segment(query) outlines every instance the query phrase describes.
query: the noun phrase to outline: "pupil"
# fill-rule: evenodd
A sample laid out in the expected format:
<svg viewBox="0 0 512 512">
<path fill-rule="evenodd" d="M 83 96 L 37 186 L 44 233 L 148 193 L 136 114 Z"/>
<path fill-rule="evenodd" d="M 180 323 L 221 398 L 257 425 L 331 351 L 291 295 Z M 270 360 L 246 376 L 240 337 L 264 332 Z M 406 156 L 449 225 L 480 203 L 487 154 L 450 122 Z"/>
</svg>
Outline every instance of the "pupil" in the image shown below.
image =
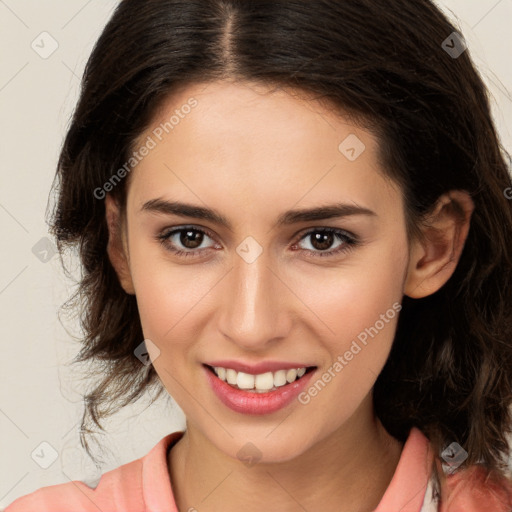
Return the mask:
<svg viewBox="0 0 512 512">
<path fill-rule="evenodd" d="M 194 230 L 187 230 L 181 232 L 180 238 L 180 242 L 186 247 L 190 249 L 194 249 L 201 245 L 202 233 Z M 188 237 L 195 239 L 190 244 Z"/>
<path fill-rule="evenodd" d="M 323 250 L 327 249 L 332 245 L 333 239 L 333 234 L 331 233 L 317 233 L 319 232 L 315 233 L 313 239 L 314 241 L 312 245 L 317 249 L 319 250 Z"/>
</svg>

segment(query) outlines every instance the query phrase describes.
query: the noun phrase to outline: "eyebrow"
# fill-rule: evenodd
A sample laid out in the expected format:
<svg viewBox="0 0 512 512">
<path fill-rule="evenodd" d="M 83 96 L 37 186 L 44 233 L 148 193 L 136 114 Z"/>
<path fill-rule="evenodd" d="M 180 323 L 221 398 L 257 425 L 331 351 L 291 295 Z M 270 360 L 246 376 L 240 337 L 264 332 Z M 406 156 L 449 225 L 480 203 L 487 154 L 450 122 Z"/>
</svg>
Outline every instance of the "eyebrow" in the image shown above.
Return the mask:
<svg viewBox="0 0 512 512">
<path fill-rule="evenodd" d="M 276 227 L 290 225 L 301 222 L 314 221 L 358 215 L 377 216 L 375 212 L 367 208 L 354 204 L 338 203 L 314 208 L 290 210 L 280 215 L 276 223 Z M 170 215 L 174 215 L 209 221 L 225 227 L 232 231 L 232 226 L 228 219 L 214 210 L 204 207 L 176 201 L 169 201 L 158 198 L 146 202 L 141 206 L 141 211 Z"/>
</svg>

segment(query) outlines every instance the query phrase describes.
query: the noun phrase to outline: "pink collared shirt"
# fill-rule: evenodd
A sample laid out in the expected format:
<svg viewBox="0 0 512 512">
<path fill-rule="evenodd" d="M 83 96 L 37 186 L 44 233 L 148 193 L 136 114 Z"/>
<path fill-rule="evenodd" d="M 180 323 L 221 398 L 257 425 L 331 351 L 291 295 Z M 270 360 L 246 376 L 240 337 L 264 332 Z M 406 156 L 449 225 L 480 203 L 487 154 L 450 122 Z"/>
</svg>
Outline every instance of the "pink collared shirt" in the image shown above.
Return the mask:
<svg viewBox="0 0 512 512">
<path fill-rule="evenodd" d="M 44 487 L 17 499 L 6 508 L 4 512 L 178 512 L 169 478 L 167 463 L 167 451 L 181 438 L 183 432 L 179 431 L 166 435 L 145 456 L 103 474 L 94 490 L 83 482 L 75 481 Z M 442 504 L 430 500 L 429 475 L 432 452 L 427 438 L 416 428 L 412 428 L 404 445 L 400 459 L 392 479 L 375 512 L 512 512 L 512 485 L 507 490 L 485 481 L 477 468 L 449 476 L 447 494 Z"/>
</svg>

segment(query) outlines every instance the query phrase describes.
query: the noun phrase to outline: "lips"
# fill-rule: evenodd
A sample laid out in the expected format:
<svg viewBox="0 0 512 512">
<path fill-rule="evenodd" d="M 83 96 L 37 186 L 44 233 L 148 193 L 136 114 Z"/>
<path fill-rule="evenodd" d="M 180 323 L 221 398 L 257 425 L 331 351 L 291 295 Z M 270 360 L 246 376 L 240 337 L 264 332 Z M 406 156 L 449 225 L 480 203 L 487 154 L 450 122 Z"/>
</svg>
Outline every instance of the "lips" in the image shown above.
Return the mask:
<svg viewBox="0 0 512 512">
<path fill-rule="evenodd" d="M 231 361 L 211 361 L 216 366 L 212 366 L 208 363 L 203 365 L 207 380 L 212 390 L 224 405 L 237 412 L 247 414 L 269 414 L 283 408 L 292 402 L 308 384 L 316 370 L 316 366 L 304 365 L 304 363 L 292 363 L 268 362 L 252 365 Z M 264 389 L 270 386 L 270 377 L 278 375 L 281 381 L 282 374 L 290 374 L 290 381 L 278 382 L 278 386 L 274 385 L 269 389 Z M 231 384 L 227 382 L 226 375 L 218 369 L 226 370 L 237 374 L 238 379 Z M 238 388 L 237 383 L 239 379 L 243 389 Z M 259 387 L 256 379 L 261 378 Z M 300 377 L 296 372 L 300 369 Z"/>
</svg>

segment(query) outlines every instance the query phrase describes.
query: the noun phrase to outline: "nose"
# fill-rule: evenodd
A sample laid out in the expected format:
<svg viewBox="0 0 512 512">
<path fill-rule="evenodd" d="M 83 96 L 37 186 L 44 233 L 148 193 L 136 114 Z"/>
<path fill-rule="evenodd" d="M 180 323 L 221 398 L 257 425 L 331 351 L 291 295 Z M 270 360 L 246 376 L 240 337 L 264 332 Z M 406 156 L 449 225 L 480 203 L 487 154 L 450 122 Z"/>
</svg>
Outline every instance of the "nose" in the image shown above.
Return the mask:
<svg viewBox="0 0 512 512">
<path fill-rule="evenodd" d="M 221 312 L 219 316 L 219 328 L 221 333 L 233 343 L 247 351 L 265 351 L 270 346 L 287 337 L 291 327 L 292 319 L 293 295 L 287 286 L 286 280 L 281 277 L 265 251 L 250 263 L 235 253 L 232 269 L 225 279 L 224 286 L 219 291 L 225 297 L 219 301 Z"/>
</svg>

